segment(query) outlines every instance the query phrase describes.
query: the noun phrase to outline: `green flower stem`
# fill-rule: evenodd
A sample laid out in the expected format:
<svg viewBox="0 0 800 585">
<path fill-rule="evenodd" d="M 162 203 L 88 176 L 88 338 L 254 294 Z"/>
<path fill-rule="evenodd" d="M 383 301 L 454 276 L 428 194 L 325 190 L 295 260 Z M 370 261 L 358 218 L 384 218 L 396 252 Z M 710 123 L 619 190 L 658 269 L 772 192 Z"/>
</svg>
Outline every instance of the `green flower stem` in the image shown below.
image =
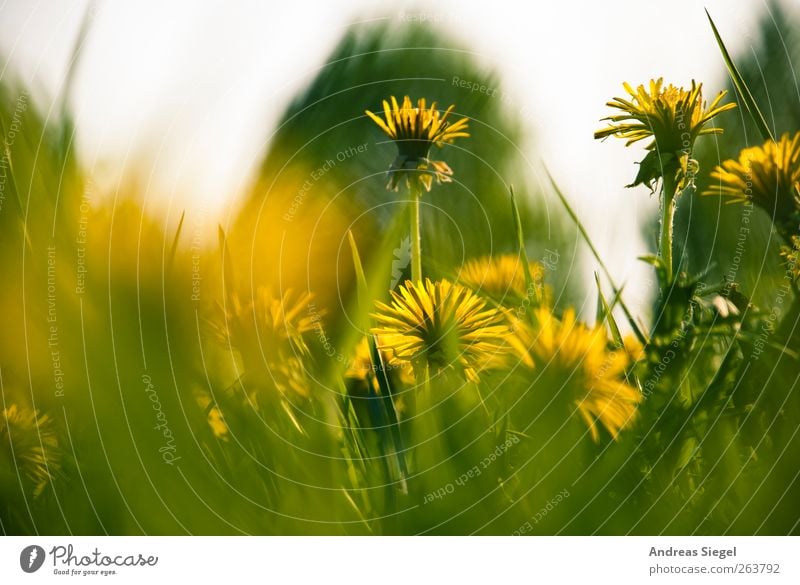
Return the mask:
<svg viewBox="0 0 800 585">
<path fill-rule="evenodd" d="M 418 187 L 414 186 L 409 188 L 411 199 L 411 215 L 410 219 L 411 225 L 411 266 L 412 280 L 415 282 L 421 282 L 422 278 L 421 243 L 421 230 L 420 207 L 421 193 Z"/>
<path fill-rule="evenodd" d="M 673 272 L 672 252 L 673 236 L 673 219 L 675 207 L 676 186 L 675 179 L 668 171 L 663 177 L 662 200 L 662 211 L 660 231 L 660 246 L 659 253 L 665 269 L 667 280 L 665 286 L 671 285 L 674 277 Z"/>
</svg>

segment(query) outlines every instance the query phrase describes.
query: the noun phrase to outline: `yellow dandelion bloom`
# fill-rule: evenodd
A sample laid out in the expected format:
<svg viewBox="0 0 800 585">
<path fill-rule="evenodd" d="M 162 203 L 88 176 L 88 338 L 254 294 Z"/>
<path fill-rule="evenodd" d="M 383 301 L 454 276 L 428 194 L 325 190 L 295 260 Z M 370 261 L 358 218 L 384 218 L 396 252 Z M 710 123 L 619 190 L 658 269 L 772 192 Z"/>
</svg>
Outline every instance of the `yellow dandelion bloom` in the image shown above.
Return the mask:
<svg viewBox="0 0 800 585">
<path fill-rule="evenodd" d="M 512 253 L 493 257 L 487 256 L 469 260 L 460 268 L 457 278 L 458 282 L 499 302 L 510 300 L 514 302 L 527 298 L 532 301 L 537 298 L 542 298 L 544 269 L 539 263 L 533 262 L 528 263 L 533 286 L 538 290 L 532 291 L 527 290 L 524 268 L 520 257 Z"/>
<path fill-rule="evenodd" d="M 428 159 L 431 146 L 435 145 L 439 147 L 453 142 L 456 138 L 467 137 L 468 119 L 463 118 L 451 123 L 448 119 L 454 108 L 453 104 L 443 113 L 436 109 L 436 101 L 428 109 L 425 98 L 420 98 L 415 108 L 409 96 L 405 96 L 401 106 L 393 95 L 390 103 L 383 99 L 384 118 L 369 111 L 364 112 L 396 143 L 398 155 L 390 167 L 388 189 L 396 191 L 404 177 L 408 187 L 420 185 L 430 192 L 434 178 L 439 182 L 450 182 L 453 172 L 445 162 Z"/>
<path fill-rule="evenodd" d="M 246 383 L 257 389 L 267 382 L 284 394 L 309 395 L 306 372 L 301 357 L 310 354 L 306 339 L 308 334 L 318 329 L 323 311 L 316 308 L 312 302 L 314 296 L 310 293 L 295 293 L 289 289 L 281 296 L 276 296 L 268 288 L 259 288 L 252 301 L 244 303 L 237 294 L 231 294 L 226 307 L 217 306 L 216 314 L 210 321 L 210 328 L 214 337 L 225 346 L 236 350 L 240 355 Z"/>
<path fill-rule="evenodd" d="M 399 288 L 399 292 L 392 291 L 390 304 L 376 302 L 377 312 L 372 315 L 378 325 L 372 331 L 379 336 L 380 348 L 401 362 L 424 365 L 436 372 L 452 366 L 462 369 L 469 379 L 475 380 L 481 370 L 496 366 L 507 350 L 506 339 L 510 332 L 502 312 L 487 306 L 486 301 L 467 288 L 444 280 L 433 282 L 427 278 L 424 283 L 407 281 Z"/>
<path fill-rule="evenodd" d="M 302 336 L 313 331 L 322 313 L 313 309 L 313 295 L 307 292 L 296 294 L 290 288 L 281 296 L 275 296 L 269 288 L 259 287 L 250 302 L 243 302 L 238 294 L 230 295 L 227 306 L 217 305 L 216 314 L 210 323 L 213 334 L 220 341 L 243 351 L 280 340 L 290 341 L 298 350 L 305 351 L 307 347 Z"/>
<path fill-rule="evenodd" d="M 606 105 L 624 112 L 602 119 L 611 122 L 608 126 L 595 132 L 595 138 L 600 140 L 612 135 L 627 140 L 626 147 L 640 140 L 650 138 L 655 139 L 646 147 L 650 150 L 657 149 L 662 152 L 678 153 L 690 149 L 698 135 L 723 133 L 721 128 L 705 127 L 709 121 L 717 115 L 735 107 L 734 103 L 720 105 L 727 92 L 722 90 L 707 107 L 702 95 L 702 84 L 696 84 L 693 80 L 690 91 L 673 85 L 663 86 L 663 78 L 651 80 L 648 89 L 643 84 L 634 89 L 627 83 L 622 84 L 632 99 L 615 98 Z"/>
<path fill-rule="evenodd" d="M 639 175 L 633 185 L 650 183 L 667 172 L 686 171 L 695 140 L 701 135 L 722 133 L 722 129 L 706 126 L 718 114 L 735 107 L 734 103 L 720 104 L 727 93 L 722 90 L 708 106 L 702 98 L 702 85 L 693 82 L 689 90 L 671 85 L 664 86 L 663 79 L 650 80 L 649 87 L 640 85 L 635 89 L 627 83 L 622 84 L 629 95 L 629 99 L 616 97 L 606 105 L 622 112 L 602 119 L 611 123 L 594 133 L 596 140 L 614 136 L 627 140 L 626 146 L 648 138 L 654 139 L 645 148 L 652 152 L 642 161 Z"/>
<path fill-rule="evenodd" d="M 732 203 L 744 203 L 751 202 L 760 207 L 771 215 L 782 236 L 788 241 L 792 234 L 798 233 L 800 222 L 800 141 L 800 131 L 792 136 L 785 134 L 776 142 L 769 140 L 762 145 L 743 149 L 737 160 L 732 159 L 725 161 L 711 172 L 712 184 L 704 194 L 722 196 Z"/>
<path fill-rule="evenodd" d="M 57 437 L 53 429 L 53 421 L 49 416 L 40 414 L 31 409 L 14 404 L 0 412 L 0 453 L 3 459 L 0 465 L 7 472 L 14 477 L 10 479 L 16 486 L 19 479 L 32 486 L 34 496 L 40 495 L 60 465 L 60 456 Z M 6 473 L 2 473 L 0 477 L 5 479 Z M 7 489 L 13 489 L 10 485 Z"/>
<path fill-rule="evenodd" d="M 528 366 L 542 369 L 546 374 L 547 378 L 566 390 L 577 412 L 587 425 L 594 440 L 599 441 L 598 423 L 603 425 L 614 439 L 635 420 L 638 405 L 642 400 L 642 394 L 625 380 L 625 373 L 632 360 L 626 349 L 610 349 L 605 330 L 601 327 L 590 328 L 576 320 L 574 311 L 568 309 L 560 320 L 547 308 L 542 307 L 534 310 L 535 328 L 528 326 L 519 328 L 515 331 L 516 347 L 523 350 L 522 361 Z"/>
</svg>

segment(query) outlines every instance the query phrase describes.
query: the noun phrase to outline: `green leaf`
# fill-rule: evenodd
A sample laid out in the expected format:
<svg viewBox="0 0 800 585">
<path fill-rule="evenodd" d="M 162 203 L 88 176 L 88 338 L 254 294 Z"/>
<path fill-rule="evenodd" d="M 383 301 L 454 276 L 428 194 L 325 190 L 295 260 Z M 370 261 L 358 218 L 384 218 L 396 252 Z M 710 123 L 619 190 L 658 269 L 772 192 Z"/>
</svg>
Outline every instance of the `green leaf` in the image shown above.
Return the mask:
<svg viewBox="0 0 800 585">
<path fill-rule="evenodd" d="M 650 254 L 646 254 L 648 255 L 643 255 L 636 258 L 657 268 L 663 268 L 663 263 L 660 257 L 656 255 Z"/>
<path fill-rule="evenodd" d="M 764 141 L 774 140 L 773 134 L 769 128 L 762 113 L 758 107 L 750 90 L 743 79 L 723 42 L 716 26 L 707 9 L 706 13 L 727 68 L 735 87 L 757 127 Z"/>
<path fill-rule="evenodd" d="M 646 254 L 648 255 L 639 256 L 638 259 L 654 267 L 656 272 L 657 277 L 660 283 L 668 282 L 667 269 L 661 257 L 651 254 Z"/>
<path fill-rule="evenodd" d="M 639 164 L 639 170 L 633 183 L 625 186 L 631 188 L 641 185 L 646 185 L 653 192 L 655 192 L 655 183 L 667 174 L 675 174 L 679 167 L 677 162 L 673 153 L 665 153 L 659 154 L 654 150 L 649 152 Z"/>
</svg>

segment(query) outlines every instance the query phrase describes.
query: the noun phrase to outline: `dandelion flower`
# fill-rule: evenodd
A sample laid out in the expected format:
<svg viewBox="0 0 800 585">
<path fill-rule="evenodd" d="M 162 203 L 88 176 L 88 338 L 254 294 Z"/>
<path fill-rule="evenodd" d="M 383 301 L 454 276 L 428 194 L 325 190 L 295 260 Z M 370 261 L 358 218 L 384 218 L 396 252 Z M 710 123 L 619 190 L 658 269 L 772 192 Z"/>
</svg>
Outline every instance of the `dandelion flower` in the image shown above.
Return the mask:
<svg viewBox="0 0 800 585">
<path fill-rule="evenodd" d="M 743 149 L 738 158 L 725 161 L 714 169 L 710 175 L 714 182 L 704 194 L 722 196 L 732 203 L 753 203 L 769 213 L 782 236 L 788 242 L 793 234 L 797 234 L 800 223 L 800 143 L 800 131 L 792 137 L 787 133 L 776 142 L 768 139 L 763 145 Z"/>
<path fill-rule="evenodd" d="M 240 350 L 244 347 L 259 345 L 259 340 L 286 340 L 292 342 L 299 349 L 305 350 L 306 346 L 303 340 L 303 335 L 314 330 L 320 313 L 312 310 L 313 295 L 309 292 L 296 294 L 290 288 L 281 296 L 275 296 L 270 289 L 259 286 L 252 301 L 244 303 L 238 294 L 231 294 L 227 307 L 217 306 L 217 313 L 211 323 L 213 332 L 218 340 L 224 343 L 229 343 Z"/>
<path fill-rule="evenodd" d="M 702 85 L 692 81 L 691 89 L 687 90 L 672 85 L 664 86 L 663 79 L 650 80 L 649 88 L 641 85 L 634 89 L 627 83 L 622 84 L 631 98 L 615 98 L 606 105 L 622 112 L 602 119 L 611 123 L 594 133 L 594 138 L 599 139 L 615 136 L 627 140 L 626 146 L 648 138 L 654 139 L 645 148 L 650 151 L 641 164 L 639 175 L 631 186 L 649 184 L 669 171 L 674 173 L 680 169 L 686 172 L 694 142 L 701 135 L 722 133 L 722 129 L 706 126 L 718 114 L 735 107 L 735 103 L 721 104 L 726 92 L 722 90 L 708 106 L 702 98 Z"/>
<path fill-rule="evenodd" d="M 434 177 L 438 183 L 451 181 L 452 171 L 446 163 L 429 159 L 429 151 L 434 144 L 439 147 L 451 143 L 457 138 L 470 136 L 467 132 L 468 120 L 463 118 L 451 123 L 448 119 L 454 108 L 453 104 L 443 113 L 436 109 L 436 101 L 428 109 L 425 98 L 419 99 L 415 108 L 409 96 L 405 96 L 401 106 L 393 95 L 390 103 L 383 99 L 384 118 L 369 111 L 365 112 L 396 144 L 399 153 L 390 167 L 388 189 L 397 191 L 403 178 L 409 188 L 421 186 L 430 192 Z"/>
<path fill-rule="evenodd" d="M 427 278 L 424 283 L 407 281 L 399 288 L 399 292 L 391 291 L 391 304 L 376 302 L 377 313 L 373 314 L 378 326 L 372 331 L 379 336 L 380 348 L 399 361 L 425 366 L 436 372 L 452 366 L 462 369 L 469 379 L 475 380 L 481 370 L 498 365 L 502 355 L 507 351 L 506 338 L 510 332 L 501 312 L 487 306 L 486 301 L 467 288 L 444 280 L 433 282 Z"/>
<path fill-rule="evenodd" d="M 515 333 L 517 347 L 524 351 L 523 362 L 532 367 L 542 369 L 548 379 L 565 391 L 578 414 L 587 425 L 594 441 L 599 441 L 598 423 L 604 427 L 614 439 L 635 420 L 638 405 L 642 399 L 642 394 L 625 380 L 625 373 L 632 360 L 626 349 L 610 349 L 605 330 L 601 327 L 590 328 L 576 321 L 574 311 L 568 309 L 560 320 L 549 309 L 541 307 L 534 310 L 535 327 L 528 326 L 517 329 Z"/>
<path fill-rule="evenodd" d="M 0 412 L 0 452 L 5 460 L 0 465 L 5 470 L 9 470 L 14 474 L 13 481 L 16 483 L 18 477 L 33 487 L 33 496 L 39 496 L 53 476 L 53 472 L 60 467 L 60 457 L 57 438 L 53 428 L 53 421 L 49 416 L 40 414 L 31 409 L 14 404 Z"/>
<path fill-rule="evenodd" d="M 542 282 L 544 274 L 544 268 L 537 262 L 529 262 L 529 270 L 535 291 L 527 290 L 525 273 L 522 261 L 519 256 L 511 254 L 505 254 L 494 257 L 486 256 L 467 261 L 460 269 L 457 278 L 458 282 L 499 302 L 504 302 L 510 300 L 514 302 L 527 298 L 531 300 L 541 298 L 543 290 Z"/>
<path fill-rule="evenodd" d="M 318 329 L 323 311 L 316 309 L 312 302 L 314 296 L 309 292 L 297 294 L 288 289 L 282 296 L 275 296 L 268 288 L 259 288 L 251 302 L 243 303 L 237 294 L 232 294 L 225 308 L 218 304 L 216 313 L 210 321 L 210 329 L 216 340 L 238 351 L 247 380 L 257 386 L 266 378 L 282 393 L 294 393 L 306 397 L 309 393 L 304 366 L 300 356 L 308 356 L 310 351 L 306 341 L 307 334 Z"/>
</svg>

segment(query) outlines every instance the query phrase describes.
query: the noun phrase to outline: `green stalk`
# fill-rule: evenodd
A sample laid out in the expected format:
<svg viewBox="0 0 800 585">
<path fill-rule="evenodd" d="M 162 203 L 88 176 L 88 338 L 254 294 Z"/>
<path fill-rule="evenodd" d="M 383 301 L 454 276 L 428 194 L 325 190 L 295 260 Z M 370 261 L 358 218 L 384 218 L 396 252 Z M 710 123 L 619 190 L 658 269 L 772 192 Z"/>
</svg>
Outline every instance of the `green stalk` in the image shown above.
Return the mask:
<svg viewBox="0 0 800 585">
<path fill-rule="evenodd" d="M 673 280 L 672 245 L 673 243 L 673 219 L 675 207 L 676 184 L 675 179 L 668 171 L 663 177 L 662 210 L 659 252 L 662 260 L 667 279 L 666 286 L 672 284 Z"/>
<path fill-rule="evenodd" d="M 416 283 L 422 281 L 421 236 L 421 230 L 420 207 L 421 193 L 419 187 L 415 185 L 409 187 L 409 191 L 411 199 L 411 215 L 410 219 L 411 225 L 411 265 L 412 281 Z"/>
</svg>

